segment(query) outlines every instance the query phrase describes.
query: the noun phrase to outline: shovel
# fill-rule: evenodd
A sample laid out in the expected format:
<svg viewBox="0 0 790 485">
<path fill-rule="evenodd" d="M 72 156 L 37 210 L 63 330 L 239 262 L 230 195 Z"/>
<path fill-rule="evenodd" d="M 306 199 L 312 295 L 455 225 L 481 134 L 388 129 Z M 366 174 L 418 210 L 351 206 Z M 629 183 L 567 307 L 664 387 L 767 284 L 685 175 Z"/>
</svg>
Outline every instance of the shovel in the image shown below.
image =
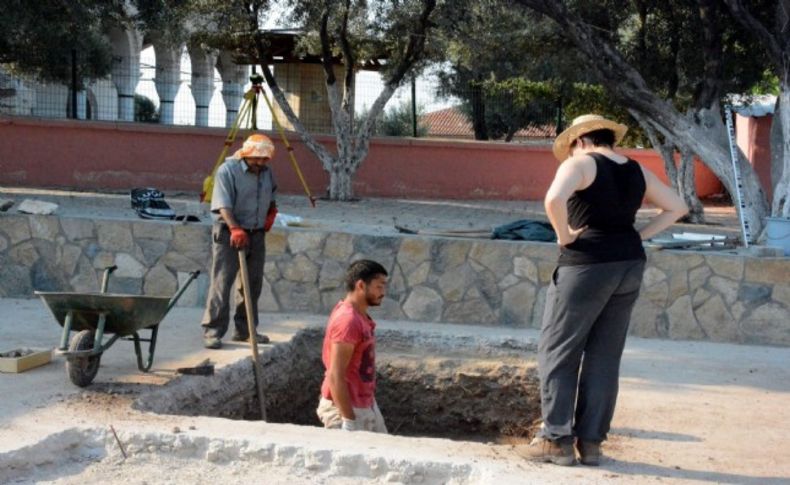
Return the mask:
<svg viewBox="0 0 790 485">
<path fill-rule="evenodd" d="M 256 382 L 257 394 L 260 403 L 261 417 L 262 421 L 266 422 L 266 409 L 263 391 L 262 376 L 262 367 L 258 355 L 258 348 L 256 328 L 255 329 L 252 301 L 249 288 L 249 276 L 245 249 L 241 248 L 238 253 L 242 287 L 248 324 L 249 341 L 252 349 L 253 365 Z"/>
</svg>

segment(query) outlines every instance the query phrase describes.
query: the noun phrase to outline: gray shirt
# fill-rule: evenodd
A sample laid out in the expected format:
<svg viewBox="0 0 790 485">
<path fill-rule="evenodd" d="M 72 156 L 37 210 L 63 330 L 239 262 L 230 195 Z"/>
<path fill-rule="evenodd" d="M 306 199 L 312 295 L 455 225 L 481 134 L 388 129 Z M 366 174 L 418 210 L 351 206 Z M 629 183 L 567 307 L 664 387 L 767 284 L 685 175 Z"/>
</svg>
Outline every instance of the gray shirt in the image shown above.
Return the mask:
<svg viewBox="0 0 790 485">
<path fill-rule="evenodd" d="M 224 208 L 229 209 L 238 223 L 245 229 L 258 229 L 263 228 L 266 215 L 271 202 L 274 198 L 277 187 L 272 171 L 267 165 L 257 174 L 252 172 L 244 161 L 240 159 L 228 157 L 216 172 L 212 196 L 211 208 L 215 221 L 222 221 L 218 209 Z"/>
</svg>

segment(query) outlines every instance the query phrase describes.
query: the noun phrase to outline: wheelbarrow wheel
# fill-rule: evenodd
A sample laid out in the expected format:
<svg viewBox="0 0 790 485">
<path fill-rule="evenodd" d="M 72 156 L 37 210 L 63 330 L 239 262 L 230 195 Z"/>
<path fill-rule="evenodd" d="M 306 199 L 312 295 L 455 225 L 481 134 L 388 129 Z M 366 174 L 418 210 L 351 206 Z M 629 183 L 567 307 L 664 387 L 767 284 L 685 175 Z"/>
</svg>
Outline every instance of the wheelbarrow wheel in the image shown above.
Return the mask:
<svg viewBox="0 0 790 485">
<path fill-rule="evenodd" d="M 98 372 L 100 361 L 100 354 L 95 356 L 79 357 L 69 357 L 66 363 L 66 367 L 69 378 L 73 384 L 79 387 L 86 387 L 92 382 Z M 94 344 L 94 332 L 89 330 L 82 330 L 74 335 L 71 340 L 69 347 L 69 351 L 83 351 L 92 349 Z"/>
</svg>

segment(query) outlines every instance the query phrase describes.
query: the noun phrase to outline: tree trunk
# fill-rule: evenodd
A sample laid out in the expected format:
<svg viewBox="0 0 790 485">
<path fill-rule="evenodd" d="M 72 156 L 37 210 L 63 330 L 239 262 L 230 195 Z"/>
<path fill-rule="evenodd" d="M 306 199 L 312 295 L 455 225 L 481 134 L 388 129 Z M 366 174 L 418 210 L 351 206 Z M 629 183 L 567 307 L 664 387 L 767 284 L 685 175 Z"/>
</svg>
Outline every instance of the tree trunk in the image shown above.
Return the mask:
<svg viewBox="0 0 790 485">
<path fill-rule="evenodd" d="M 782 159 L 772 168 L 773 199 L 771 215 L 777 217 L 790 217 L 790 80 L 786 73 L 782 83 L 773 122 L 780 124 L 780 130 L 772 130 L 772 149 L 776 149 Z"/>
<path fill-rule="evenodd" d="M 677 174 L 679 191 L 689 209 L 688 213 L 684 218 L 685 221 L 697 224 L 705 222 L 704 212 L 704 208 L 698 197 L 695 181 L 694 153 L 686 149 L 680 149 L 681 156 L 680 167 Z"/>
<path fill-rule="evenodd" d="M 481 87 L 476 79 L 470 86 L 471 94 L 472 122 L 475 140 L 488 140 L 489 138 L 485 117 L 485 105 L 482 87 Z"/>
<path fill-rule="evenodd" d="M 344 166 L 338 161 L 330 170 L 329 195 L 329 199 L 336 201 L 349 201 L 353 199 L 353 185 L 352 183 L 355 171 L 348 167 Z"/>
</svg>

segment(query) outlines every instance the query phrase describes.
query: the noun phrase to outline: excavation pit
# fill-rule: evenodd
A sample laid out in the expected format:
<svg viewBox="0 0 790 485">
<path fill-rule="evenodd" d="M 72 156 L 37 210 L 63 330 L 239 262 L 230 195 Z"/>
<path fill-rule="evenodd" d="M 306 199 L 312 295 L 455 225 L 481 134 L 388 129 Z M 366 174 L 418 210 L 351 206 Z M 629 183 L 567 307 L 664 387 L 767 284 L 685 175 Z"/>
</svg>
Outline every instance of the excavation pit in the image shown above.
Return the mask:
<svg viewBox="0 0 790 485">
<path fill-rule="evenodd" d="M 529 438 L 539 417 L 540 405 L 534 343 L 512 340 L 388 330 L 377 332 L 377 400 L 391 434 L 408 436 L 439 437 L 468 441 L 507 442 L 514 438 Z M 299 332 L 287 343 L 277 345 L 262 354 L 264 390 L 268 422 L 321 426 L 315 413 L 323 372 L 321 357 L 323 329 L 311 328 Z M 185 376 L 154 392 L 142 396 L 134 403 L 137 409 L 163 414 L 222 417 L 237 420 L 260 420 L 251 359 L 245 359 L 220 369 L 211 377 Z"/>
</svg>

